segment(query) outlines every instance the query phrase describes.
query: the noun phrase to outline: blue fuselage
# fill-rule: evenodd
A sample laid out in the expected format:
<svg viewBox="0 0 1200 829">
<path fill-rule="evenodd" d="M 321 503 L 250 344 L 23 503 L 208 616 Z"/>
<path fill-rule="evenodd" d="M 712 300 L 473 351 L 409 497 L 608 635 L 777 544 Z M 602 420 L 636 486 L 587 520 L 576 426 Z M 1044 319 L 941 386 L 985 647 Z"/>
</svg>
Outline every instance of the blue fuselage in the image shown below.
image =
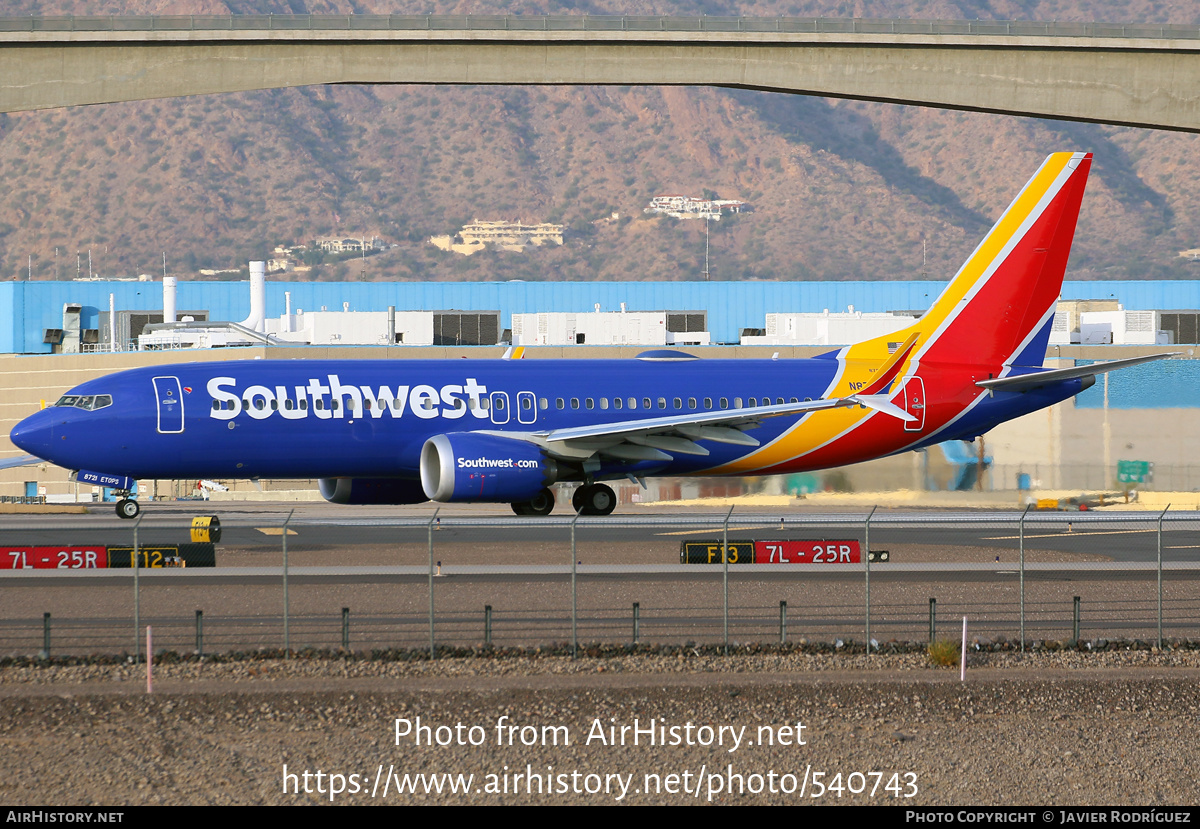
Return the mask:
<svg viewBox="0 0 1200 829">
<path fill-rule="evenodd" d="M 555 429 L 701 413 L 821 398 L 840 369 L 835 354 L 807 360 L 694 360 L 655 362 L 636 360 L 241 361 L 196 363 L 135 369 L 84 383 L 69 393 L 81 397 L 111 396 L 111 404 L 91 410 L 61 405 L 46 408 L 23 421 L 12 433 L 13 442 L 30 453 L 70 469 L 90 469 L 137 478 L 260 478 L 417 477 L 422 445 L 435 435 L 468 432 L 543 434 Z M 942 429 L 932 422 L 922 434 L 908 434 L 889 451 L 901 451 L 952 438 L 975 436 L 997 423 L 1064 399 L 1081 389 L 1077 380 L 1022 394 L 983 395 L 968 413 Z M 632 465 L 649 474 L 682 475 L 712 470 L 748 454 L 748 447 L 712 442 L 707 456 L 678 454 L 668 463 Z M 765 418 L 749 433 L 764 446 L 795 427 L 802 415 Z M 879 452 L 860 456 L 850 448 L 839 463 L 855 463 Z"/>
</svg>

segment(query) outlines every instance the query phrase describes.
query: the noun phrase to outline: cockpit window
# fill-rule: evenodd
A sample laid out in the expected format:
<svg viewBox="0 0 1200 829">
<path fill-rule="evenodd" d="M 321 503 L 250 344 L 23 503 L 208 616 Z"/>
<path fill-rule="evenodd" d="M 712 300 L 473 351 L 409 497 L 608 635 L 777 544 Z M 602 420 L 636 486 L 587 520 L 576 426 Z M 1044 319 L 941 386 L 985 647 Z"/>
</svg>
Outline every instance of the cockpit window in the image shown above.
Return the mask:
<svg viewBox="0 0 1200 829">
<path fill-rule="evenodd" d="M 89 411 L 101 409 L 112 405 L 112 399 L 110 395 L 65 395 L 55 403 L 55 407 L 62 407 L 77 408 Z"/>
</svg>

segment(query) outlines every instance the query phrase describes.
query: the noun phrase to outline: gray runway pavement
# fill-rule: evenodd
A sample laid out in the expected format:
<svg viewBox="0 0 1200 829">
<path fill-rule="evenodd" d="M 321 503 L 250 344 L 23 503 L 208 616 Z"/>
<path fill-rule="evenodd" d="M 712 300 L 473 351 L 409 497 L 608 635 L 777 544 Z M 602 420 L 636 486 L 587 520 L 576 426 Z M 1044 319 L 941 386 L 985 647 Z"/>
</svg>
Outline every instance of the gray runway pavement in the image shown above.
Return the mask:
<svg viewBox="0 0 1200 829">
<path fill-rule="evenodd" d="M 1155 514 L 1092 512 L 1088 513 L 1030 513 L 1025 519 L 1024 544 L 1026 551 L 1051 551 L 1128 562 L 1154 561 L 1159 553 Z M 352 550 L 358 548 L 412 547 L 427 543 L 433 508 L 384 510 L 340 509 L 306 504 L 292 515 L 289 525 L 297 549 Z M 892 546 L 993 549 L 999 554 L 1018 549 L 1020 512 L 902 512 L 889 509 L 873 515 L 870 528 L 872 547 Z M 279 544 L 279 530 L 292 508 L 286 505 L 239 505 L 236 509 L 200 502 L 148 506 L 138 532 L 145 544 L 187 541 L 188 523 L 193 515 L 216 515 L 221 519 L 223 548 L 256 548 Z M 496 508 L 466 511 L 460 507 L 438 512 L 436 544 L 499 548 L 496 563 L 515 564 L 513 551 L 530 544 L 557 544 L 570 537 L 573 516 L 559 515 L 536 519 L 515 517 Z M 602 517 L 580 517 L 575 527 L 577 539 L 587 544 L 623 545 L 656 543 L 654 563 L 673 563 L 660 553 L 685 538 L 718 538 L 722 532 L 725 513 L 645 511 Z M 132 544 L 133 524 L 98 509 L 94 515 L 7 516 L 0 523 L 0 544 Z M 779 511 L 731 515 L 727 531 L 731 540 L 758 538 L 862 538 L 866 513 L 816 513 Z M 1170 561 L 1200 561 L 1200 515 L 1179 511 L 1164 518 L 1163 559 Z"/>
</svg>

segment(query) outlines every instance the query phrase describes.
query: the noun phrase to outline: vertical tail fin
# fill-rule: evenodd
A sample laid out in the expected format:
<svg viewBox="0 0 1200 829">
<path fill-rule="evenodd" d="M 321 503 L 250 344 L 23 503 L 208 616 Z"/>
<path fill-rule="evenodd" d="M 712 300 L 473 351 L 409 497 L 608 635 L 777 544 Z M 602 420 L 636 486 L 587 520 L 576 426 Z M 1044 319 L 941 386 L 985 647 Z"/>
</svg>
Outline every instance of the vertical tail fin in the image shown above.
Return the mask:
<svg viewBox="0 0 1200 829">
<path fill-rule="evenodd" d="M 1050 155 L 964 264 L 927 313 L 913 327 L 880 340 L 894 340 L 918 334 L 918 344 L 913 358 L 923 362 L 967 362 L 999 368 L 1006 365 L 1042 365 L 1055 307 L 1060 291 L 1092 158 L 1090 153 L 1058 153 Z"/>
</svg>

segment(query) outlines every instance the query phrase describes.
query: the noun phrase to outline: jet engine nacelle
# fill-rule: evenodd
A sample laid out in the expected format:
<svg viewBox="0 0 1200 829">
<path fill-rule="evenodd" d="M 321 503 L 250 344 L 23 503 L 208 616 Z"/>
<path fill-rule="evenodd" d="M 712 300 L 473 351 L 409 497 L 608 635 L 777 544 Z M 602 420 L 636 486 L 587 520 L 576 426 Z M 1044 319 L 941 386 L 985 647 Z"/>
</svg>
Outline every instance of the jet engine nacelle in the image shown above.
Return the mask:
<svg viewBox="0 0 1200 829">
<path fill-rule="evenodd" d="M 531 500 L 543 489 L 557 480 L 558 468 L 553 460 L 545 457 L 538 446 L 521 440 L 469 433 L 436 436 L 427 440 L 422 449 L 420 463 L 420 477 L 425 496 L 434 501 L 524 502 Z"/>
<path fill-rule="evenodd" d="M 320 494 L 329 502 L 347 505 L 397 505 L 423 503 L 428 500 L 419 481 L 410 479 L 388 478 L 322 478 L 318 481 Z"/>
</svg>

